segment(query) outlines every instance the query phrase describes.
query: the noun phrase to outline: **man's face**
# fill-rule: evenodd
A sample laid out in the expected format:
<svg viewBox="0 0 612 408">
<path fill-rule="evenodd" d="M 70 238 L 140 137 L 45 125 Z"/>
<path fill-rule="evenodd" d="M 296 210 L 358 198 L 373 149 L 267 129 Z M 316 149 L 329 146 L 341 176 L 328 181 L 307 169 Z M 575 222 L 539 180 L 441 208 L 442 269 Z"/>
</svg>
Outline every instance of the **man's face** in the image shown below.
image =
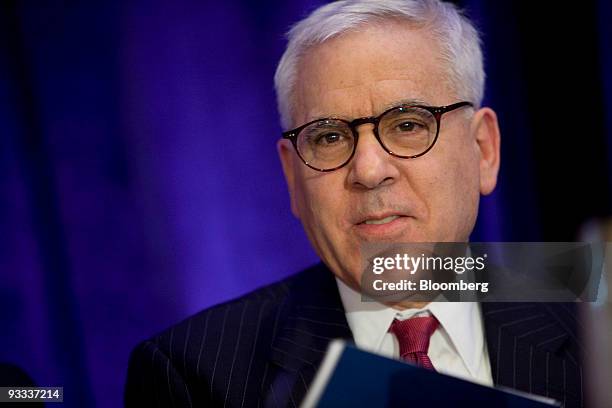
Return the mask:
<svg viewBox="0 0 612 408">
<path fill-rule="evenodd" d="M 310 240 L 318 254 L 337 276 L 354 288 L 358 288 L 363 265 L 360 250 L 363 244 L 382 242 L 416 242 L 467 241 L 475 223 L 480 192 L 487 193 L 494 189 L 498 160 L 494 166 L 494 174 L 483 174 L 483 147 L 478 135 L 483 132 L 471 107 L 443 114 L 438 140 L 432 150 L 417 159 L 403 159 L 392 156 L 385 152 L 374 136 L 371 123 L 358 127 L 359 139 L 353 159 L 343 168 L 323 174 L 302 164 L 288 140 L 279 141 L 279 150 L 290 192 L 293 212 L 301 221 Z M 334 116 L 348 119 L 379 115 L 387 108 L 405 100 L 418 100 L 433 107 L 459 102 L 449 84 L 435 44 L 423 30 L 418 31 L 393 23 L 380 27 L 370 27 L 338 37 L 310 50 L 301 61 L 295 95 L 292 124 L 297 126 L 317 118 Z"/>
</svg>

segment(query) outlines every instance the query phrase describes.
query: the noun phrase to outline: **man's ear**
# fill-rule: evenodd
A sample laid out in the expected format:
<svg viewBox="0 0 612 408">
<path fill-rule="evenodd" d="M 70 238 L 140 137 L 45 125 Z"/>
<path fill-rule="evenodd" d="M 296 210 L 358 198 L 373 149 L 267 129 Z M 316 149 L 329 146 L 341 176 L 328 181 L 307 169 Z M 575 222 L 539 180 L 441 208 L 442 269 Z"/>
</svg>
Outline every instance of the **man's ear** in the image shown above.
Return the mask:
<svg viewBox="0 0 612 408">
<path fill-rule="evenodd" d="M 474 115 L 471 125 L 471 134 L 475 136 L 480 155 L 480 193 L 483 195 L 488 195 L 495 189 L 500 163 L 500 132 L 496 113 L 492 109 L 484 107 L 477 111 Z"/>
<path fill-rule="evenodd" d="M 280 139 L 277 143 L 277 149 L 282 166 L 290 197 L 291 207 L 292 212 L 296 218 L 300 218 L 297 207 L 296 198 L 295 172 L 294 161 L 298 158 L 290 141 L 286 139 Z"/>
</svg>

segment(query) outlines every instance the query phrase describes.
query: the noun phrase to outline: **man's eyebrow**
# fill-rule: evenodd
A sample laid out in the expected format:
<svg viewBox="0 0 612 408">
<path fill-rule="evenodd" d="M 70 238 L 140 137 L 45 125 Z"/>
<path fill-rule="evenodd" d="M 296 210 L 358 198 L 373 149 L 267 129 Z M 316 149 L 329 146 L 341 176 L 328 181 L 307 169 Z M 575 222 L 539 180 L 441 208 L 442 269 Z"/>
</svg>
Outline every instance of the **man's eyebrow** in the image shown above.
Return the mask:
<svg viewBox="0 0 612 408">
<path fill-rule="evenodd" d="M 382 109 L 375 114 L 379 115 L 384 112 L 395 107 L 406 105 L 423 105 L 428 106 L 430 105 L 420 99 L 412 98 L 397 100 L 386 105 Z M 351 120 L 355 118 L 350 118 L 343 115 L 333 114 L 324 115 L 326 114 L 321 114 L 319 115 L 310 115 L 310 118 L 307 120 L 308 122 L 318 120 L 329 118 L 338 118 L 340 119 Z"/>
<path fill-rule="evenodd" d="M 384 106 L 382 110 L 379 113 L 379 114 L 385 111 L 398 106 L 407 105 L 423 105 L 428 106 L 429 104 L 422 100 L 414 98 L 410 98 L 406 99 L 403 99 L 396 101 L 393 102 Z"/>
</svg>

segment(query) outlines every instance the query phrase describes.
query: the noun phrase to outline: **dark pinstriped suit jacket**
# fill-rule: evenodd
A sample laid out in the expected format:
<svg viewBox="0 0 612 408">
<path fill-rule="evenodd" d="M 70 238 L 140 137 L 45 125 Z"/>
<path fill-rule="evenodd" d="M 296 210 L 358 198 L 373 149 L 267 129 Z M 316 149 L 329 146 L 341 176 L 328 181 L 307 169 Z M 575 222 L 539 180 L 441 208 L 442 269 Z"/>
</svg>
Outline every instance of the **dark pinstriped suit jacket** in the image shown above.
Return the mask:
<svg viewBox="0 0 612 408">
<path fill-rule="evenodd" d="M 130 358 L 125 396 L 126 406 L 198 407 L 217 406 L 240 407 L 263 406 L 298 406 L 309 386 L 324 355 L 328 342 L 334 338 L 352 338 L 333 275 L 324 265 L 320 264 L 285 280 L 255 291 L 240 298 L 205 310 L 136 347 Z M 581 348 L 576 329 L 577 322 L 572 304 L 483 303 L 482 308 L 493 379 L 496 384 L 551 397 L 564 402 L 566 407 L 580 407 L 583 401 L 583 380 L 580 362 Z"/>
</svg>

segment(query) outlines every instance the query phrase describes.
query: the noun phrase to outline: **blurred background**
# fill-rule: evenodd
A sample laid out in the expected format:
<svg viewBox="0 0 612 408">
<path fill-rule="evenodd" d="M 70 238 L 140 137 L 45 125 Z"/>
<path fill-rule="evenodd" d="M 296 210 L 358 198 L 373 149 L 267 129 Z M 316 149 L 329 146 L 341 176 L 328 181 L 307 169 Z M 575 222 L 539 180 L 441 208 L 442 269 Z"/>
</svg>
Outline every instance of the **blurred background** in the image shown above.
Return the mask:
<svg viewBox="0 0 612 408">
<path fill-rule="evenodd" d="M 120 1 L 4 1 L 0 3 L 0 361 L 16 364 L 29 373 L 38 385 L 64 386 L 66 407 L 120 407 L 129 351 L 138 342 L 201 309 L 291 274 L 317 261 L 298 222 L 293 219 L 274 143 L 280 136 L 272 78 L 285 44 L 284 35 L 288 27 L 324 1 L 232 0 L 221 2 L 188 0 Z M 612 1 L 589 0 L 562 7 L 560 3 L 534 8 L 530 1 L 459 1 L 483 33 L 487 79 L 486 104 L 498 111 L 502 132 L 502 169 L 496 193 L 483 199 L 473 241 L 575 241 L 583 225 L 612 214 Z"/>
</svg>

